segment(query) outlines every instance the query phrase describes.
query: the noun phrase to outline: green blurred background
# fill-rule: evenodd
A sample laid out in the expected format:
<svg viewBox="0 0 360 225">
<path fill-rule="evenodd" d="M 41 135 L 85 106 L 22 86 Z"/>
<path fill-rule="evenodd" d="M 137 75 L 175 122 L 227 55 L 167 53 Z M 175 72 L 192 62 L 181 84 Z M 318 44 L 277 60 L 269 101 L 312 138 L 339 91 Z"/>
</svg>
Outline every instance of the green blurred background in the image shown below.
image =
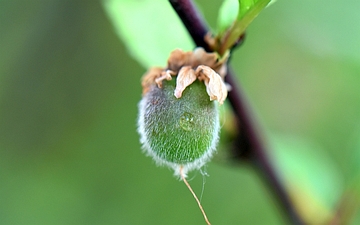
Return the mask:
<svg viewBox="0 0 360 225">
<path fill-rule="evenodd" d="M 136 130 L 137 104 L 141 97 L 140 77 L 147 70 L 128 55 L 125 45 L 117 36 L 100 2 L 80 0 L 2 0 L 0 4 L 0 225 L 65 224 L 204 224 L 200 211 L 185 185 L 177 180 L 169 169 L 157 167 L 150 159 L 142 154 Z M 232 57 L 232 64 L 264 131 L 264 135 L 274 150 L 270 152 L 291 193 L 306 217 L 316 217 L 316 211 L 325 215 L 333 210 L 344 191 L 353 190 L 359 181 L 360 167 L 360 30 L 358 26 L 360 2 L 356 0 L 343 1 L 309 0 L 295 2 L 280 0 L 263 12 L 249 27 L 245 43 Z M 245 163 L 237 165 L 214 159 L 206 168 L 207 174 L 202 203 L 212 224 L 287 224 L 274 197 L 254 171 Z M 197 1 L 209 23 L 214 27 L 221 1 Z M 190 183 L 198 194 L 202 193 L 203 177 L 198 171 L 190 174 Z M 360 223 L 360 218 L 356 214 L 353 224 Z M 315 201 L 320 205 L 311 211 Z"/>
</svg>

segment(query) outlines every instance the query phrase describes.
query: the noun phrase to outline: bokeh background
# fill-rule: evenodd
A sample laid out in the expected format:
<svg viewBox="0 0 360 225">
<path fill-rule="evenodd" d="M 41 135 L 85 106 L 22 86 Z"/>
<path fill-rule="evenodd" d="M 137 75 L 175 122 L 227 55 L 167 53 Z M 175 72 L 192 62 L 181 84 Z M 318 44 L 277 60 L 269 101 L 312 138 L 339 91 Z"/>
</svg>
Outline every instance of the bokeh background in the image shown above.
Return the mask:
<svg viewBox="0 0 360 225">
<path fill-rule="evenodd" d="M 119 39 L 100 1 L 68 0 L 2 0 L 0 4 L 0 224 L 8 225 L 73 224 L 205 224 L 193 198 L 183 183 L 178 181 L 169 169 L 157 167 L 150 159 L 142 154 L 136 131 L 137 104 L 141 97 L 140 77 L 147 70 L 128 54 L 125 43 Z M 269 145 L 269 152 L 300 210 L 308 220 L 315 223 L 317 217 L 328 218 L 337 206 L 338 201 L 349 193 L 352 199 L 358 198 L 360 166 L 360 30 L 358 26 L 360 2 L 356 0 L 342 1 L 288 1 L 280 0 L 263 12 L 249 27 L 244 45 L 235 52 L 232 58 L 232 65 L 260 123 Z M 190 174 L 190 182 L 196 192 L 202 195 L 202 203 L 212 224 L 288 224 L 275 198 L 252 168 L 244 162 L 235 164 L 216 159 L 205 168 L 209 176 L 204 178 L 198 171 Z M 215 27 L 217 14 L 221 1 L 198 0 L 198 4 L 211 26 Z M 349 223 L 360 224 L 360 216 L 355 212 Z"/>
</svg>

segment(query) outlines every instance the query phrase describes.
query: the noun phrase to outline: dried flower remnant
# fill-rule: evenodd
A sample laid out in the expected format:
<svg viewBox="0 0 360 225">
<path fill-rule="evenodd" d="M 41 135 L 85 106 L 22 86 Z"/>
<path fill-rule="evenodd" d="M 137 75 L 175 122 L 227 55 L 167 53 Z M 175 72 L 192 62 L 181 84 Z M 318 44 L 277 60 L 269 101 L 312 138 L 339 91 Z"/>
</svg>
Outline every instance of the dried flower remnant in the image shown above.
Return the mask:
<svg viewBox="0 0 360 225">
<path fill-rule="evenodd" d="M 174 94 L 176 98 L 180 98 L 182 95 L 182 91 L 188 86 L 194 82 L 197 78 L 197 77 L 194 70 L 189 66 L 185 66 L 180 69 L 180 70 L 177 77 L 176 88 L 174 92 Z"/>
<path fill-rule="evenodd" d="M 221 105 L 226 98 L 227 96 L 227 88 L 220 76 L 209 67 L 208 66 L 200 65 L 200 67 L 199 65 L 194 73 L 198 74 L 198 79 L 205 82 L 207 92 L 210 97 L 210 100 L 218 100 Z"/>
<path fill-rule="evenodd" d="M 162 86 L 162 81 L 167 80 L 171 80 L 173 76 L 177 76 L 176 87 L 174 94 L 176 98 L 180 98 L 185 88 L 192 84 L 197 79 L 204 82 L 207 92 L 210 97 L 210 100 L 216 100 L 222 105 L 227 96 L 228 88 L 224 81 L 224 78 L 227 71 L 226 63 L 229 55 L 225 54 L 219 61 L 218 53 L 207 53 L 203 48 L 199 47 L 193 51 L 185 52 L 179 49 L 174 50 L 169 57 L 166 68 L 156 67 L 151 68 L 144 76 L 142 80 L 143 94 L 149 91 L 150 85 L 156 84 L 160 89 Z"/>
</svg>

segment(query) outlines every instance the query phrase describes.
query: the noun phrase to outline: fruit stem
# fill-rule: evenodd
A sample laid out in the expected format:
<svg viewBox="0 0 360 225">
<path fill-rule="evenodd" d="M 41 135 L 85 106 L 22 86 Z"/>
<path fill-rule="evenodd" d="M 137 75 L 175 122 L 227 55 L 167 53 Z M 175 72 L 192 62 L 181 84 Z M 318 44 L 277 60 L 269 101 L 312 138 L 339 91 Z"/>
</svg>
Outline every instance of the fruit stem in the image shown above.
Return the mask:
<svg viewBox="0 0 360 225">
<path fill-rule="evenodd" d="M 196 201 L 204 217 L 205 221 L 208 224 L 206 225 L 211 225 L 202 206 L 194 191 L 192 189 L 190 185 L 187 181 L 183 172 L 183 166 L 180 166 L 180 174 L 181 178 L 192 194 Z"/>
</svg>

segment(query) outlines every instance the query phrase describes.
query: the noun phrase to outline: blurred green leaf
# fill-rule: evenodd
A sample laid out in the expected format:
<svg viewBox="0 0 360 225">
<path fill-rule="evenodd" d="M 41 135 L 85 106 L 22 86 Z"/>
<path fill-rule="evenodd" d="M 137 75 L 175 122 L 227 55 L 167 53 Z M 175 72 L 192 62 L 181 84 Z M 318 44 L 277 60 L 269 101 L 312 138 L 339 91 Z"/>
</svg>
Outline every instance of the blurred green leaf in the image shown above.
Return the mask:
<svg viewBox="0 0 360 225">
<path fill-rule="evenodd" d="M 237 17 L 239 9 L 239 1 L 237 0 L 225 0 L 221 6 L 221 7 L 219 10 L 219 14 L 217 20 L 217 24 L 219 35 L 221 35 L 226 29 L 230 27 Z"/>
<path fill-rule="evenodd" d="M 342 193 L 342 182 L 341 175 L 332 161 L 320 148 L 307 140 L 291 136 L 272 136 L 272 144 L 273 148 L 271 154 L 273 158 L 274 164 L 284 183 L 290 195 L 299 211 L 307 222 L 311 224 L 316 224 L 323 223 L 331 217 L 333 209 Z"/>
<path fill-rule="evenodd" d="M 109 17 L 115 28 L 117 33 L 124 43 L 133 57 L 146 68 L 153 66 L 161 66 L 166 64 L 170 52 L 176 48 L 180 48 L 184 50 L 192 50 L 194 45 L 178 17 L 174 12 L 169 3 L 165 1 L 155 0 L 144 0 L 140 1 L 124 0 L 104 0 L 104 6 Z"/>
<path fill-rule="evenodd" d="M 284 35 L 291 37 L 292 41 L 300 46 L 304 50 L 318 56 L 336 58 L 343 60 L 345 62 L 353 62 L 359 65 L 360 57 L 359 49 L 360 47 L 360 29 L 353 25 L 353 21 L 360 21 L 360 16 L 359 11 L 360 5 L 360 1 L 356 0 L 349 0 L 344 4 L 340 4 L 340 2 L 332 1 L 311 1 L 311 10 L 307 3 L 299 4 L 294 1 L 283 2 L 288 9 L 283 11 L 282 17 L 287 18 L 281 21 L 276 25 L 282 28 Z M 325 3 L 327 7 L 323 7 Z M 335 12 L 343 12 L 341 13 L 333 13 Z M 330 19 L 334 21 L 329 22 Z"/>
<path fill-rule="evenodd" d="M 353 140 L 355 142 L 355 146 L 353 149 L 353 151 L 350 151 L 349 158 L 349 160 L 351 163 L 349 167 L 350 167 L 352 175 L 351 177 L 353 177 L 358 180 L 359 183 L 360 181 L 360 140 L 360 125 L 359 127 L 352 138 L 350 145 L 351 144 Z M 360 184 L 359 187 L 360 189 Z M 360 193 L 360 190 L 359 191 Z"/>
<path fill-rule="evenodd" d="M 353 199 L 356 203 L 356 209 L 354 210 L 360 210 L 360 159 L 360 129 L 358 128 L 353 138 L 355 138 L 356 142 L 356 147 L 355 145 L 354 151 L 350 151 L 349 157 L 350 165 L 350 178 L 351 178 L 349 187 L 353 189 L 354 196 L 352 196 Z"/>
</svg>

